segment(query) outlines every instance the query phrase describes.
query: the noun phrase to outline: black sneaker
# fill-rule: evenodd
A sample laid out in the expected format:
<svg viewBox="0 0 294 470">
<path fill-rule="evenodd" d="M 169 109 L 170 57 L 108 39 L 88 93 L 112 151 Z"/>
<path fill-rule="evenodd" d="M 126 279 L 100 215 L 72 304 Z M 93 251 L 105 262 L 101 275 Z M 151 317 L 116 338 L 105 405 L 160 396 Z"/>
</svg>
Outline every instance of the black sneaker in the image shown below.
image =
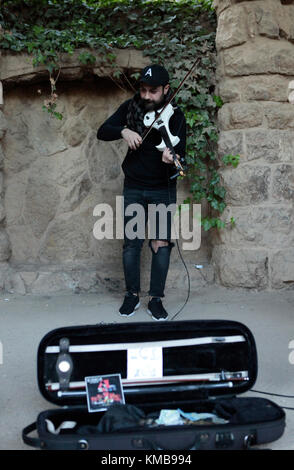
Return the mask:
<svg viewBox="0 0 294 470">
<path fill-rule="evenodd" d="M 168 316 L 168 314 L 164 308 L 162 304 L 161 298 L 155 297 L 151 299 L 148 304 L 148 308 L 147 312 L 151 315 L 154 320 L 161 321 L 167 320 Z"/>
<path fill-rule="evenodd" d="M 140 304 L 138 295 L 133 295 L 132 293 L 128 292 L 125 296 L 124 301 L 122 305 L 119 310 L 119 314 L 122 316 L 126 316 L 128 317 L 132 316 L 135 312 L 135 310 L 139 308 Z"/>
</svg>

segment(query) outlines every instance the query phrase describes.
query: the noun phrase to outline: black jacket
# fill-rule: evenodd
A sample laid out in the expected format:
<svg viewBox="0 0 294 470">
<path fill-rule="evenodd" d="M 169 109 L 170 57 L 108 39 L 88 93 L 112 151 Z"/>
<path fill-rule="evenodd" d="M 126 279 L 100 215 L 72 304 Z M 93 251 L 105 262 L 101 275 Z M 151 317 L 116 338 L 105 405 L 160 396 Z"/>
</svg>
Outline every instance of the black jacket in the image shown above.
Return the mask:
<svg viewBox="0 0 294 470">
<path fill-rule="evenodd" d="M 161 142 L 161 137 L 158 130 L 152 129 L 149 134 L 138 149 L 133 151 L 129 149 L 122 164 L 122 168 L 125 175 L 125 186 L 141 189 L 143 188 L 150 189 L 158 189 L 176 185 L 176 178 L 168 181 L 171 176 L 176 173 L 175 165 L 162 162 L 162 153 L 154 147 Z M 128 106 L 130 101 L 129 99 L 119 106 L 115 113 L 106 120 L 102 126 L 98 129 L 97 136 L 98 140 L 110 141 L 122 138 L 121 133 L 122 129 L 127 125 L 126 119 Z M 172 134 L 179 137 L 180 141 L 175 148 L 176 153 L 182 158 L 181 162 L 184 163 L 186 142 L 186 121 L 183 113 L 177 106 L 169 122 L 169 127 Z"/>
</svg>

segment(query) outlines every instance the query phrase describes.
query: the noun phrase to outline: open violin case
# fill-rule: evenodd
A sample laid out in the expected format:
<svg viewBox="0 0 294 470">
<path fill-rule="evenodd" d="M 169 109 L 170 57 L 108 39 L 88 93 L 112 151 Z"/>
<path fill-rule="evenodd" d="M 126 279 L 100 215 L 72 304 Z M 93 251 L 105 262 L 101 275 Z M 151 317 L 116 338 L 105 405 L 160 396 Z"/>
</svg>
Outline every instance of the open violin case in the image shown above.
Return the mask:
<svg viewBox="0 0 294 470">
<path fill-rule="evenodd" d="M 22 430 L 23 441 L 30 446 L 43 449 L 78 450 L 207 450 L 220 449 L 233 450 L 246 449 L 277 440 L 283 434 L 285 425 L 285 413 L 279 406 L 270 400 L 258 397 L 242 397 L 243 393 L 250 390 L 257 378 L 257 352 L 253 335 L 245 325 L 235 321 L 198 320 L 154 323 L 150 322 L 90 325 L 59 328 L 48 333 L 41 341 L 38 350 L 37 371 L 40 393 L 56 407 L 39 413 L 36 421 Z M 104 411 L 89 412 L 85 377 L 107 376 L 119 373 L 124 396 L 124 404 L 108 403 Z M 139 370 L 135 374 L 133 365 Z"/>
</svg>

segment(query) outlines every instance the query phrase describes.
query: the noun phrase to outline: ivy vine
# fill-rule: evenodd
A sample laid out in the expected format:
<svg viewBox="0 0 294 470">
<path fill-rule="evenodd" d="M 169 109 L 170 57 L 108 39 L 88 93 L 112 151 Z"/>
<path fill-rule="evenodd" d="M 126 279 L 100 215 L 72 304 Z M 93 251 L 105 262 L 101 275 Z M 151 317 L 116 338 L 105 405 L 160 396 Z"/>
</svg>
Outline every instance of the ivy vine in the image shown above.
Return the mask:
<svg viewBox="0 0 294 470">
<path fill-rule="evenodd" d="M 99 57 L 99 65 L 107 64 L 112 66 L 111 78 L 121 87 L 135 88 L 139 74 L 127 75 L 116 66 L 115 48 L 137 48 L 150 57 L 150 62 L 162 63 L 170 72 L 172 88 L 176 88 L 198 57 L 199 63 L 178 94 L 176 100 L 185 114 L 187 122 L 187 152 L 186 156 L 191 195 L 185 202 L 192 201 L 200 204 L 202 200 L 207 200 L 211 210 L 209 217 L 201 218 L 204 231 L 214 227 L 218 229 L 226 225 L 219 217 L 226 207 L 226 192 L 220 181 L 219 164 L 216 153 L 216 145 L 218 138 L 216 123 L 216 112 L 222 105 L 222 99 L 214 94 L 216 57 L 215 44 L 216 19 L 211 0 L 113 0 L 3 0 L 0 15 L 0 48 L 17 53 L 26 52 L 32 55 L 34 66 L 44 64 L 48 71 L 52 95 L 44 102 L 43 108 L 59 120 L 63 116 L 57 111 L 58 99 L 56 86 L 61 66 L 61 53 L 67 53 L 72 55 L 76 49 L 87 47 L 87 51 L 80 54 L 79 61 L 87 68 L 95 65 L 97 53 Z M 223 164 L 237 166 L 239 155 L 226 155 L 223 159 Z M 229 223 L 234 225 L 234 218 Z"/>
</svg>

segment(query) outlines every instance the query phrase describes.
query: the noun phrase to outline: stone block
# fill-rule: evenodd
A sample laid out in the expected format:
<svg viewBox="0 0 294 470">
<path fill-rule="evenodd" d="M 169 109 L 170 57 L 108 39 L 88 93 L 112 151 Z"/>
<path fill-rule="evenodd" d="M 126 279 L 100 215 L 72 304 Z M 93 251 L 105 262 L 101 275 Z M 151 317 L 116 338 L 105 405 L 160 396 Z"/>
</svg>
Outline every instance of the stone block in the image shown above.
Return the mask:
<svg viewBox="0 0 294 470">
<path fill-rule="evenodd" d="M 288 98 L 289 103 L 292 105 L 294 104 L 294 80 L 293 80 L 288 83 L 288 88 L 287 92 Z"/>
<path fill-rule="evenodd" d="M 261 130 L 253 130 L 245 133 L 246 153 L 247 159 L 248 161 L 255 160 L 262 160 L 270 163 L 294 161 L 294 133 L 289 131 L 284 131 L 260 129 Z"/>
<path fill-rule="evenodd" d="M 94 220 L 92 215 L 89 211 L 85 213 L 61 214 L 54 219 L 48 228 L 42 240 L 40 248 L 39 256 L 41 263 L 68 263 L 76 260 L 91 259 L 91 243 L 93 224 Z"/>
<path fill-rule="evenodd" d="M 65 140 L 68 145 L 74 147 L 81 144 L 86 137 L 90 129 L 87 123 L 79 116 L 75 116 L 68 119 L 67 120 L 65 125 L 63 129 L 63 136 Z"/>
<path fill-rule="evenodd" d="M 0 138 L 1 140 L 4 136 L 6 132 L 8 127 L 6 118 L 5 117 L 2 111 L 0 109 Z"/>
<path fill-rule="evenodd" d="M 64 272 L 40 272 L 35 282 L 31 286 L 29 291 L 33 294 L 44 294 L 60 292 L 65 292 L 69 290 L 74 290 L 75 284 L 68 273 Z"/>
<path fill-rule="evenodd" d="M 224 186 L 227 192 L 226 197 L 226 201 L 228 204 L 235 205 L 244 206 L 252 204 L 259 204 L 268 200 L 269 196 L 270 178 L 271 171 L 269 166 L 257 166 L 245 164 L 243 165 L 239 165 L 236 169 L 227 168 L 222 171 L 222 177 Z"/>
<path fill-rule="evenodd" d="M 64 191 L 64 195 L 61 199 L 57 212 L 67 212 L 74 211 L 82 202 L 88 195 L 92 187 L 92 183 L 89 177 L 87 171 L 78 176 L 74 182 Z"/>
<path fill-rule="evenodd" d="M 235 155 L 239 154 L 244 155 L 243 146 L 243 133 L 240 131 L 221 131 L 219 136 L 218 145 L 218 155 L 220 160 L 226 155 Z"/>
<path fill-rule="evenodd" d="M 59 270 L 55 269 L 51 271 L 39 270 L 36 274 L 35 279 L 32 278 L 26 282 L 26 288 L 27 292 L 38 295 L 43 294 L 72 291 L 73 293 L 90 292 L 98 293 L 106 290 L 97 274 L 95 269 L 68 269 L 59 267 Z M 24 276 L 21 271 L 21 276 Z"/>
<path fill-rule="evenodd" d="M 285 165 L 280 165 L 276 167 L 273 171 L 272 197 L 275 202 L 288 202 L 288 201 L 293 203 L 294 197 L 294 164 L 290 165 L 284 164 Z"/>
<path fill-rule="evenodd" d="M 11 254 L 11 248 L 9 239 L 7 233 L 4 229 L 0 229 L 0 262 L 5 261 L 9 259 Z"/>
<path fill-rule="evenodd" d="M 140 50 L 132 50 L 131 54 L 129 55 L 128 68 L 135 71 L 143 69 L 146 66 L 150 64 L 150 58 L 146 55 L 145 57 Z"/>
<path fill-rule="evenodd" d="M 233 1 L 231 0 L 213 0 L 213 6 L 215 9 L 218 15 L 220 15 L 221 12 L 230 7 L 233 3 Z"/>
<path fill-rule="evenodd" d="M 36 174 L 39 173 L 43 177 L 47 170 L 50 177 L 50 183 L 54 184 L 61 189 L 67 190 L 73 186 L 79 178 L 88 171 L 87 164 L 82 151 L 82 146 L 78 146 L 70 149 L 64 152 L 60 153 L 49 159 L 41 159 L 35 164 L 36 170 Z"/>
<path fill-rule="evenodd" d="M 100 185 L 106 183 L 119 177 L 121 173 L 121 165 L 123 157 L 126 152 L 126 147 L 125 142 L 121 140 L 114 142 L 108 142 L 97 140 L 96 131 L 89 134 L 87 141 L 84 144 L 82 150 L 83 153 L 88 162 L 90 179 L 96 184 Z M 107 160 L 105 157 L 107 154 Z"/>
<path fill-rule="evenodd" d="M 4 165 L 4 154 L 2 145 L 0 143 L 0 170 L 2 170 Z"/>
<path fill-rule="evenodd" d="M 15 224 L 20 224 L 22 217 L 22 213 L 24 205 L 26 192 L 28 178 L 30 171 L 29 169 L 16 173 L 13 173 L 6 176 L 6 189 L 4 198 L 4 202 L 6 210 L 6 221 L 9 226 Z"/>
<path fill-rule="evenodd" d="M 4 290 L 5 288 L 5 284 L 7 279 L 10 275 L 11 270 L 9 262 L 0 262 L 0 292 Z"/>
<path fill-rule="evenodd" d="M 0 223 L 4 221 L 2 220 L 4 220 L 6 215 L 5 210 L 4 203 L 3 205 L 3 200 L 0 199 Z"/>
<path fill-rule="evenodd" d="M 217 282 L 226 287 L 233 288 L 240 287 L 245 288 L 266 289 L 268 286 L 268 256 L 266 250 L 237 249 L 225 247 L 224 245 L 219 245 L 213 248 L 212 258 L 212 262 L 215 269 Z"/>
<path fill-rule="evenodd" d="M 39 240 L 35 236 L 30 225 L 23 224 L 23 220 L 21 220 L 17 223 L 9 224 L 7 227 L 7 232 L 11 246 L 11 261 L 22 262 L 30 262 L 35 261 L 38 253 L 39 245 Z"/>
<path fill-rule="evenodd" d="M 278 21 L 279 25 L 280 32 L 280 36 L 288 40 L 289 41 L 293 42 L 294 38 L 294 4 L 293 0 L 285 0 L 289 3 L 281 8 L 277 8 L 276 11 L 276 17 Z M 283 4 L 283 0 L 282 0 L 282 4 Z"/>
<path fill-rule="evenodd" d="M 22 278 L 19 273 L 15 272 L 11 279 L 12 284 L 12 288 L 13 292 L 18 294 L 25 295 L 26 293 L 26 289 L 25 284 Z"/>
<path fill-rule="evenodd" d="M 109 113 L 108 109 L 109 101 L 104 104 L 102 98 L 101 101 L 102 101 L 100 104 L 100 96 L 99 99 L 99 103 L 94 103 L 93 105 L 87 104 L 83 109 L 80 114 L 80 121 L 84 122 L 84 127 L 89 130 L 93 130 L 97 133 L 97 130 L 104 121 L 109 117 Z M 123 93 L 117 97 L 117 102 L 122 101 L 128 98 Z M 90 99 L 87 97 L 85 97 L 85 101 L 88 101 Z"/>
<path fill-rule="evenodd" d="M 216 46 L 218 50 L 224 49 L 239 45 L 245 43 L 247 39 L 246 18 L 243 8 L 238 5 L 234 6 L 234 7 L 227 9 L 220 14 L 218 20 L 218 24 L 216 38 Z"/>
<path fill-rule="evenodd" d="M 257 24 L 257 28 L 258 32 L 261 36 L 265 36 L 269 38 L 279 38 L 279 26 L 274 10 L 269 9 L 267 5 L 262 5 L 255 4 L 255 20 Z"/>
<path fill-rule="evenodd" d="M 36 279 L 38 275 L 38 273 L 34 271 L 20 271 L 19 274 L 21 277 L 26 287 L 26 289 L 29 288 Z"/>
<path fill-rule="evenodd" d="M 15 54 L 2 54 L 1 60 L 0 79 L 9 83 L 30 83 L 41 78 L 48 79 L 48 72 L 45 65 L 41 65 L 34 67 L 31 55 L 24 53 L 19 53 Z M 101 56 L 99 51 L 89 51 L 96 57 L 95 67 L 84 67 L 79 60 L 80 53 L 89 52 L 88 48 L 81 48 L 75 50 L 73 54 L 62 53 L 60 56 L 61 68 L 61 75 L 64 79 L 71 80 L 78 80 L 82 78 L 84 74 L 92 70 L 92 73 L 102 77 L 107 77 L 114 69 L 110 66 L 104 66 L 101 61 Z M 116 57 L 115 63 L 120 69 L 127 70 L 133 68 L 136 70 L 143 67 L 149 63 L 150 59 L 143 57 L 142 51 L 135 51 L 128 49 L 112 49 Z"/>
<path fill-rule="evenodd" d="M 271 284 L 272 288 L 281 289 L 281 288 L 294 289 L 294 251 L 293 247 L 289 247 L 289 248 L 275 252 L 271 257 L 269 267 L 271 279 Z"/>
<path fill-rule="evenodd" d="M 262 74 L 281 74 L 290 76 L 294 76 L 294 45 L 285 41 L 278 41 L 271 39 L 260 37 L 254 38 L 254 43 L 248 41 L 246 43 L 234 48 L 224 50 L 222 53 L 226 76 L 244 76 Z"/>
<path fill-rule="evenodd" d="M 220 130 L 243 129 L 260 126 L 263 122 L 263 109 L 258 105 L 250 103 L 233 103 L 229 104 L 224 104 L 218 113 L 218 119 Z"/>
<path fill-rule="evenodd" d="M 271 105 L 265 106 L 265 116 L 267 120 L 269 128 L 274 129 L 294 129 L 294 106 L 290 104 L 286 103 L 280 104 L 272 103 Z"/>
<path fill-rule="evenodd" d="M 63 121 L 54 118 L 46 112 L 42 111 L 40 116 L 40 111 L 41 103 L 36 100 L 31 104 L 32 105 L 27 107 L 25 115 L 22 115 L 22 118 L 26 123 L 30 147 L 36 151 L 38 155 L 47 156 L 55 155 L 56 153 L 65 151 L 68 147 L 61 134 L 60 129 L 63 125 Z M 64 110 L 64 104 L 59 100 L 57 111 L 63 114 Z"/>
<path fill-rule="evenodd" d="M 221 77 L 217 86 L 218 86 L 217 94 L 221 96 L 223 103 L 227 103 L 235 101 L 240 101 L 240 97 L 242 89 L 242 87 L 241 89 L 242 83 L 239 78 L 233 79 L 229 79 L 225 77 Z"/>
<path fill-rule="evenodd" d="M 289 79 L 285 77 L 279 77 L 278 75 L 262 76 L 263 75 L 256 77 L 252 76 L 243 78 L 239 86 L 241 88 L 240 93 L 244 101 L 249 101 L 253 100 L 256 101 L 268 101 L 287 102 L 288 96 L 287 90 L 288 90 Z M 228 82 L 228 88 L 230 85 Z"/>
<path fill-rule="evenodd" d="M 8 173 L 21 171 L 26 168 L 40 156 L 51 156 L 59 152 L 65 151 L 68 146 L 62 137 L 60 130 L 62 123 L 56 119 L 54 119 L 42 110 L 42 101 L 37 97 L 32 98 L 32 91 L 28 92 L 26 96 L 24 91 L 17 90 L 12 96 L 7 97 L 5 109 L 8 128 L 3 143 L 3 148 L 5 155 L 4 163 L 6 172 Z"/>
<path fill-rule="evenodd" d="M 94 293 L 105 291 L 105 286 L 99 275 L 99 270 L 93 269 L 94 270 L 86 269 L 83 270 L 79 269 L 74 269 L 69 273 L 72 278 L 74 285 L 74 293 L 87 292 L 96 292 Z M 114 270 L 110 272 L 119 272 Z"/>
<path fill-rule="evenodd" d="M 36 238 L 40 238 L 47 228 L 50 221 L 54 218 L 60 199 L 59 192 L 56 185 L 47 180 L 46 175 L 40 172 L 40 173 L 29 176 L 26 191 L 24 208 L 23 213 L 23 217 L 26 224 L 31 226 L 33 232 Z"/>
<path fill-rule="evenodd" d="M 2 161 L 5 172 L 9 175 L 10 173 L 19 172 L 28 167 L 30 163 L 37 159 L 37 153 L 35 149 L 33 149 L 28 136 L 28 128 L 27 124 L 19 114 L 13 119 L 9 120 L 9 128 L 3 141 L 3 152 L 5 156 Z"/>
<path fill-rule="evenodd" d="M 248 207 L 227 207 L 221 218 L 229 224 L 230 218 L 234 216 L 235 222 L 235 226 L 231 228 L 227 228 L 219 231 L 218 235 L 220 243 L 236 248 L 265 248 L 272 249 L 290 247 L 294 246 L 294 210 L 292 206 L 274 206 Z"/>
</svg>

